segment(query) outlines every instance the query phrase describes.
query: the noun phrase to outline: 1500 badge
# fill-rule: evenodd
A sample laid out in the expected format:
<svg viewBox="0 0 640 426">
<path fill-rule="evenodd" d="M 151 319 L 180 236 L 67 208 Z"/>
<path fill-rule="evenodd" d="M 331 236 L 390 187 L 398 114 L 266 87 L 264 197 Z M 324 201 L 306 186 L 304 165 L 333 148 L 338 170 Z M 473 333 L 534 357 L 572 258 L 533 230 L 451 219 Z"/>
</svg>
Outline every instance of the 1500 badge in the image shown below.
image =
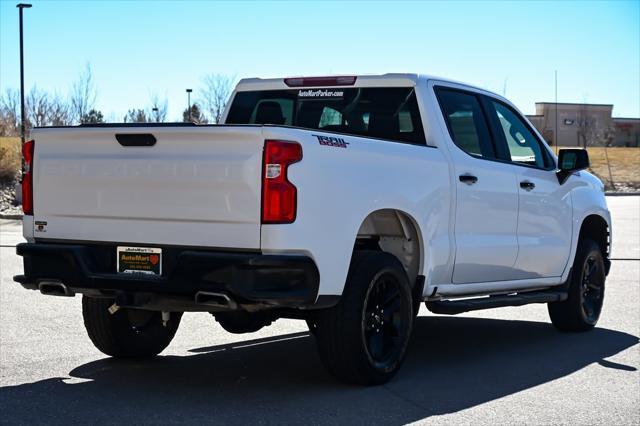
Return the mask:
<svg viewBox="0 0 640 426">
<path fill-rule="evenodd" d="M 345 142 L 345 140 L 341 138 L 319 135 L 314 135 L 316 134 L 312 135 L 315 136 L 318 140 L 320 145 L 324 145 L 329 146 L 341 148 L 347 148 L 348 142 Z"/>
</svg>

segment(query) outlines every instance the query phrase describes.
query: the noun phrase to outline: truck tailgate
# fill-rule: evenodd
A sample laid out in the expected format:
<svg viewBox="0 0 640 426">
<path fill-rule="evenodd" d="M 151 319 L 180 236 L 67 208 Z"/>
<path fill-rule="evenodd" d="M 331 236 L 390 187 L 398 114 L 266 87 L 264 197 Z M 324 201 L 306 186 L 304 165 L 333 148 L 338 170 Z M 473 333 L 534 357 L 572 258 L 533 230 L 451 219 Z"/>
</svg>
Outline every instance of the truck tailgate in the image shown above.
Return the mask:
<svg viewBox="0 0 640 426">
<path fill-rule="evenodd" d="M 35 144 L 34 177 L 34 238 L 46 239 L 165 245 L 181 245 L 228 248 L 256 249 L 260 247 L 261 169 L 263 142 L 261 127 L 245 126 L 152 127 L 62 128 L 35 129 L 32 134 Z M 150 134 L 157 140 L 152 146 L 124 146 L 116 139 L 116 135 Z M 134 136 L 134 145 L 143 137 Z"/>
</svg>

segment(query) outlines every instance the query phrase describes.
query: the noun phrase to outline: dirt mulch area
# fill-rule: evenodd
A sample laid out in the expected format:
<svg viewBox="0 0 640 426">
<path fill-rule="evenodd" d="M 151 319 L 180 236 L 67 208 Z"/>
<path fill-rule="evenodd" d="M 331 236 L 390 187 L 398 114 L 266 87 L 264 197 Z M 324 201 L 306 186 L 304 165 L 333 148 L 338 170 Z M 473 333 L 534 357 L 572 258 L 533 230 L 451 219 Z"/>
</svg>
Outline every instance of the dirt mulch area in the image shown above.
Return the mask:
<svg viewBox="0 0 640 426">
<path fill-rule="evenodd" d="M 591 164 L 590 171 L 599 177 L 603 182 L 607 191 L 622 192 L 635 192 L 640 191 L 640 148 L 611 147 L 606 149 L 602 147 L 589 147 L 588 151 Z M 609 161 L 610 169 L 607 165 L 607 155 Z"/>
</svg>

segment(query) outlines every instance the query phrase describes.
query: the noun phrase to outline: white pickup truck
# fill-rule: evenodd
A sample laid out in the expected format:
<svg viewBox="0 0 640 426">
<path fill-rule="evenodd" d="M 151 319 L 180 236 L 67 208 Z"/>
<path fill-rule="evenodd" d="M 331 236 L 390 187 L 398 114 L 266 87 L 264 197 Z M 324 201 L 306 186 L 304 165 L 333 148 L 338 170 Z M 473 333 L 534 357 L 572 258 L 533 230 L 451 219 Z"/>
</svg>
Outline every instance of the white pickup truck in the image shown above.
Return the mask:
<svg viewBox="0 0 640 426">
<path fill-rule="evenodd" d="M 594 327 L 602 309 L 605 279 L 610 267 L 611 221 L 600 180 L 584 170 L 590 164 L 585 150 L 560 150 L 558 159 L 523 115 L 505 98 L 472 86 L 433 77 L 404 74 L 242 80 L 235 89 L 221 125 L 161 124 L 126 125 L 120 124 L 35 129 L 24 149 L 26 170 L 23 181 L 24 235 L 28 242 L 18 246 L 17 253 L 24 257 L 24 274 L 14 277 L 23 287 L 58 296 L 81 294 L 85 326 L 95 346 L 110 357 L 141 358 L 157 355 L 171 342 L 184 311 L 209 311 L 226 330 L 236 333 L 253 332 L 281 317 L 306 320 L 327 370 L 343 381 L 377 385 L 390 379 L 402 364 L 420 302 L 436 314 L 452 314 L 497 307 L 547 302 L 552 324 L 562 331 L 585 331 Z"/>
</svg>

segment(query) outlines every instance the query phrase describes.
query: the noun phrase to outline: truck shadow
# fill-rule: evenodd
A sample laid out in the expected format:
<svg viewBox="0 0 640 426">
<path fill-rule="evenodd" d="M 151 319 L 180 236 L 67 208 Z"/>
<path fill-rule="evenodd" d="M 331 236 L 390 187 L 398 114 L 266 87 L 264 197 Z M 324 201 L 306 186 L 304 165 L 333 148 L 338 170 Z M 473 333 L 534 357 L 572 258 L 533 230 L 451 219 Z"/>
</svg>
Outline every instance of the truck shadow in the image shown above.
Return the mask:
<svg viewBox="0 0 640 426">
<path fill-rule="evenodd" d="M 518 392 L 568 375 L 593 363 L 630 372 L 636 368 L 603 360 L 638 343 L 638 337 L 621 332 L 598 328 L 589 333 L 565 334 L 555 331 L 548 323 L 434 316 L 418 318 L 412 344 L 405 364 L 396 378 L 386 386 L 367 388 L 341 385 L 326 374 L 318 358 L 313 338 L 305 332 L 192 350 L 193 356 L 162 356 L 147 362 L 127 362 L 103 359 L 80 366 L 69 373 L 72 378 L 53 378 L 33 383 L 1 388 L 0 393 L 4 422 L 11 418 L 11 423 L 204 423 L 319 423 L 398 424 L 461 410 Z"/>
</svg>

